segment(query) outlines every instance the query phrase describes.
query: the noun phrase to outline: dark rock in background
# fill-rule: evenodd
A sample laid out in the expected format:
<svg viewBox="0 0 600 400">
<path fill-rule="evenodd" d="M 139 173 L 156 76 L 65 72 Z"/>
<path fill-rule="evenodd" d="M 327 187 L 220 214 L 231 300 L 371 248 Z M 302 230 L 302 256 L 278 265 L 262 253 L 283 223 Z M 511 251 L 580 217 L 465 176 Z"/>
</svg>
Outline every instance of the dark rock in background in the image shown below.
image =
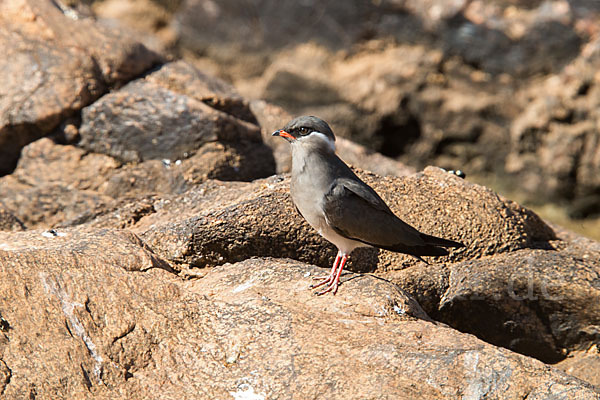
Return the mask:
<svg viewBox="0 0 600 400">
<path fill-rule="evenodd" d="M 191 0 L 180 4 L 175 13 L 173 27 L 181 39 L 181 48 L 198 56 L 202 65 L 211 65 L 214 71 L 232 81 L 247 97 L 264 99 L 283 106 L 293 114 L 318 114 L 331 122 L 337 133 L 419 169 L 431 163 L 450 169 L 460 168 L 475 174 L 495 174 L 526 194 L 531 201 L 538 202 L 540 189 L 554 201 L 567 201 L 596 194 L 600 186 L 588 171 L 597 171 L 597 133 L 591 127 L 596 126 L 593 95 L 598 79 L 582 70 L 596 71 L 598 67 L 598 32 L 599 10 L 588 2 L 385 1 L 356 4 L 352 2 L 300 3 L 295 2 L 245 1 L 242 6 L 238 3 Z M 571 86 L 578 86 L 576 93 L 587 100 L 578 102 L 558 121 L 567 133 L 553 133 L 558 127 L 536 125 L 533 147 L 521 143 L 519 138 L 530 113 L 529 108 L 551 96 L 569 99 Z M 552 160 L 560 156 L 558 165 L 547 166 L 545 160 Z"/>
</svg>

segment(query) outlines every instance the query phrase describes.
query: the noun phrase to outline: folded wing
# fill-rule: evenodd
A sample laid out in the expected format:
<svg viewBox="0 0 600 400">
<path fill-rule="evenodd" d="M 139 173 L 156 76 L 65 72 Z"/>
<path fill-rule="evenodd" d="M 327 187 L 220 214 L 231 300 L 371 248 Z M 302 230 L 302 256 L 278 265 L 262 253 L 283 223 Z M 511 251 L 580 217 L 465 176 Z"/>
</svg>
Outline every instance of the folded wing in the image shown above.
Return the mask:
<svg viewBox="0 0 600 400">
<path fill-rule="evenodd" d="M 450 247 L 465 247 L 460 243 L 421 233 L 417 230 L 397 217 L 371 187 L 359 180 L 347 178 L 340 178 L 335 180 L 325 197 L 323 207 L 327 222 L 336 232 L 348 238 L 362 242 L 378 248 L 420 256 L 435 256 L 445 255 L 449 252 L 441 246 Z"/>
</svg>

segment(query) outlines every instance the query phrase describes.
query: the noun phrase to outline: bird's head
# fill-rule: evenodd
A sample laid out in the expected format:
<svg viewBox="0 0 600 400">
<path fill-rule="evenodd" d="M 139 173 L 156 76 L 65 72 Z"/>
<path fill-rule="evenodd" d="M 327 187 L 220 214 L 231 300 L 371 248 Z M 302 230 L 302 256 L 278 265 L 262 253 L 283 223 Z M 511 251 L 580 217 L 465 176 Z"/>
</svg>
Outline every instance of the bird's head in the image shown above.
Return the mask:
<svg viewBox="0 0 600 400">
<path fill-rule="evenodd" d="M 312 116 L 302 116 L 294 119 L 287 123 L 283 128 L 272 133 L 272 136 L 279 136 L 284 138 L 294 146 L 311 147 L 321 148 L 335 151 L 335 137 L 331 129 L 327 123 L 318 117 Z"/>
</svg>

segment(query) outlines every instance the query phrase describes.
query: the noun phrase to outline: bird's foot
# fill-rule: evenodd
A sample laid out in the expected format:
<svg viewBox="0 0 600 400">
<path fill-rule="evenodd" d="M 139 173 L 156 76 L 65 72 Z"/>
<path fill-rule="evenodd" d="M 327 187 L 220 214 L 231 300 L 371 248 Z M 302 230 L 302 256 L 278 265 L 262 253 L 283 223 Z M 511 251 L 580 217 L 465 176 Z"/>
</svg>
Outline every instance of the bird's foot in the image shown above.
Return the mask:
<svg viewBox="0 0 600 400">
<path fill-rule="evenodd" d="M 337 291 L 339 284 L 341 273 L 347 260 L 347 255 L 339 252 L 334 263 L 330 273 L 328 276 L 312 278 L 314 279 L 318 279 L 321 281 L 310 286 L 311 289 L 315 289 L 324 285 L 327 285 L 324 290 L 323 290 L 315 294 L 319 296 L 331 292 L 335 295 Z"/>
<path fill-rule="evenodd" d="M 334 296 L 337 292 L 338 287 L 339 283 L 337 280 L 332 280 L 329 284 L 325 289 L 321 291 L 316 293 L 317 296 L 320 296 L 325 294 L 331 291 Z"/>
<path fill-rule="evenodd" d="M 339 278 L 336 273 L 336 276 L 330 275 L 325 277 L 318 283 L 310 286 L 311 289 L 315 289 L 324 285 L 327 285 L 324 290 L 317 292 L 316 295 L 320 296 L 329 292 L 331 292 L 335 295 L 337 291 L 339 284 Z"/>
<path fill-rule="evenodd" d="M 314 289 L 326 284 L 330 283 L 333 280 L 334 276 L 330 275 L 326 276 L 324 276 L 316 277 L 312 278 L 315 280 L 319 280 L 320 282 L 310 285 L 310 289 Z"/>
</svg>

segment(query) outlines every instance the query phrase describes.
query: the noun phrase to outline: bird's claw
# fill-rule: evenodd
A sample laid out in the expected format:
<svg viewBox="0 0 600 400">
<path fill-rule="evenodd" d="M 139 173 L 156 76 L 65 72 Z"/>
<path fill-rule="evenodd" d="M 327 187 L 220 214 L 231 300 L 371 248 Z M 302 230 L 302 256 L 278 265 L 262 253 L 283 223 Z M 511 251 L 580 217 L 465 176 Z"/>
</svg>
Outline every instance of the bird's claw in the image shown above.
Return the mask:
<svg viewBox="0 0 600 400">
<path fill-rule="evenodd" d="M 316 284 L 310 285 L 310 289 L 315 289 L 321 286 L 326 285 L 328 286 L 325 289 L 321 291 L 316 293 L 317 296 L 319 296 L 327 293 L 333 290 L 333 294 L 337 293 L 338 284 L 335 279 L 335 277 L 330 275 L 331 276 L 322 277 L 320 282 Z"/>
<path fill-rule="evenodd" d="M 338 285 L 336 282 L 332 281 L 325 289 L 321 291 L 316 293 L 317 296 L 321 296 L 331 291 L 334 296 L 337 293 Z"/>
</svg>

